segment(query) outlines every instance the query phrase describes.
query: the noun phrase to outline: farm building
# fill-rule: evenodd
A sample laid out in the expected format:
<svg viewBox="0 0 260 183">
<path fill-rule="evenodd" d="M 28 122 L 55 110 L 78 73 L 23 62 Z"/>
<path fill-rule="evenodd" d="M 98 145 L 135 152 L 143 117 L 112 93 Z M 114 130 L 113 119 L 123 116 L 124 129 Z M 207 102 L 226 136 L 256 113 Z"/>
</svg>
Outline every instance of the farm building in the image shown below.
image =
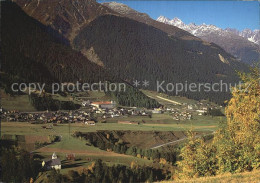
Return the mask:
<svg viewBox="0 0 260 183">
<path fill-rule="evenodd" d="M 42 162 L 42 167 L 48 170 L 52 169 L 59 170 L 61 169 L 61 162 L 59 158 L 57 156 L 55 152 L 54 152 L 52 156 L 52 159 L 48 160 Z"/>
<path fill-rule="evenodd" d="M 151 111 L 153 114 L 161 114 L 162 112 L 162 110 L 160 109 L 155 109 Z"/>
<path fill-rule="evenodd" d="M 86 101 L 84 101 L 81 103 L 83 107 L 89 106 L 90 105 L 90 101 L 88 100 Z"/>
<path fill-rule="evenodd" d="M 116 107 L 116 102 L 114 101 L 103 101 L 101 102 L 92 102 L 91 105 L 98 108 L 105 109 L 112 109 Z"/>
<path fill-rule="evenodd" d="M 75 158 L 75 153 L 71 154 L 66 154 L 66 159 L 69 160 L 73 160 L 74 162 Z"/>
</svg>

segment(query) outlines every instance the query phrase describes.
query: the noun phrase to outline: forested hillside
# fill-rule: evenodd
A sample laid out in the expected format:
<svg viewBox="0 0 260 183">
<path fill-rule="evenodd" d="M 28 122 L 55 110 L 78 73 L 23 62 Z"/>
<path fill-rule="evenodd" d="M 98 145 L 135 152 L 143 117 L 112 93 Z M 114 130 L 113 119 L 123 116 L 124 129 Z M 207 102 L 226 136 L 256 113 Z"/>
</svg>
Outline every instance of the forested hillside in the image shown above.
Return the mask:
<svg viewBox="0 0 260 183">
<path fill-rule="evenodd" d="M 201 44 L 208 42 L 208 43 L 212 42 L 220 46 L 227 52 L 231 54 L 237 58 L 240 58 L 242 62 L 251 64 L 259 60 L 259 53 L 260 55 L 259 45 L 255 44 L 240 36 L 222 29 L 214 29 L 217 27 L 209 28 L 212 26 L 210 25 L 201 26 L 192 24 L 187 25 L 183 23 L 180 19 L 176 19 L 175 21 L 168 19 L 164 16 L 160 16 L 157 21 L 151 18 L 147 14 L 136 11 L 124 4 L 115 2 L 106 2 L 101 4 L 106 6 L 122 15 L 135 20 L 146 24 L 151 25 L 165 32 L 170 35 L 178 37 L 182 39 L 191 40 L 198 40 L 202 39 Z M 190 35 L 194 33 L 194 35 Z"/>
<path fill-rule="evenodd" d="M 122 82 L 122 80 L 113 76 L 106 70 L 90 61 L 79 52 L 72 49 L 64 43 L 65 39 L 54 30 L 43 25 L 23 12 L 19 6 L 11 2 L 1 2 L 2 11 L 1 26 L 1 52 L 2 61 L 1 64 L 1 83 L 6 92 L 11 92 L 11 84 L 14 82 L 23 82 L 27 83 L 32 82 L 45 82 L 47 85 L 53 82 L 75 82 L 77 81 L 90 83 L 104 81 Z M 159 104 L 146 97 L 143 98 L 149 102 Z M 137 90 L 137 95 L 144 96 L 141 92 Z M 131 98 L 124 98 L 123 101 L 131 100 Z M 123 95 L 127 95 L 128 91 Z"/>
<path fill-rule="evenodd" d="M 106 79 L 110 79 L 108 74 L 104 69 L 89 61 L 79 52 L 73 50 L 68 46 L 63 45 L 60 39 L 56 39 L 53 35 L 49 34 L 49 29 L 27 15 L 16 5 L 10 2 L 1 2 L 2 10 L 1 26 L 2 42 L 2 71 L 12 76 L 17 76 L 27 82 L 48 82 L 52 81 L 65 82 L 69 81 L 71 82 L 81 80 L 87 82 L 92 82 Z"/>
<path fill-rule="evenodd" d="M 161 81 L 177 83 L 178 82 L 188 82 L 203 83 L 207 82 L 212 83 L 221 81 L 233 83 L 239 81 L 235 71 L 247 68 L 244 65 L 237 61 L 218 46 L 214 44 L 210 46 L 201 43 L 201 41 L 193 40 L 184 40 L 168 35 L 164 32 L 153 27 L 127 18 L 111 15 L 105 15 L 99 17 L 87 25 L 74 40 L 74 47 L 79 50 L 87 50 L 92 49 L 106 67 L 115 73 L 119 77 L 129 81 L 138 80 L 150 80 L 150 89 L 156 90 L 156 81 Z M 209 99 L 213 101 L 221 103 L 228 98 L 228 93 L 196 92 L 182 92 L 181 95 L 196 99 Z M 225 60 L 221 61 L 222 56 Z"/>
<path fill-rule="evenodd" d="M 102 66 L 108 69 L 118 77 L 131 82 L 136 79 L 141 80 L 145 79 L 150 81 L 150 89 L 154 90 L 156 81 L 162 81 L 175 83 L 180 82 L 214 83 L 221 81 L 233 83 L 238 81 L 235 70 L 247 70 L 246 66 L 236 61 L 234 57 L 227 53 L 221 48 L 215 44 L 204 42 L 200 39 L 176 27 L 161 23 L 135 11 L 130 11 L 130 14 L 120 14 L 102 4 L 97 3 L 93 0 L 84 1 L 84 0 L 73 1 L 65 0 L 60 1 L 56 0 L 52 1 L 47 0 L 43 2 L 35 0 L 14 0 L 29 15 L 35 18 L 45 25 L 54 29 L 68 39 L 75 49 L 81 52 L 89 60 Z M 229 98 L 229 93 L 191 92 L 183 92 L 180 95 L 195 99 L 208 99 L 220 103 Z"/>
</svg>

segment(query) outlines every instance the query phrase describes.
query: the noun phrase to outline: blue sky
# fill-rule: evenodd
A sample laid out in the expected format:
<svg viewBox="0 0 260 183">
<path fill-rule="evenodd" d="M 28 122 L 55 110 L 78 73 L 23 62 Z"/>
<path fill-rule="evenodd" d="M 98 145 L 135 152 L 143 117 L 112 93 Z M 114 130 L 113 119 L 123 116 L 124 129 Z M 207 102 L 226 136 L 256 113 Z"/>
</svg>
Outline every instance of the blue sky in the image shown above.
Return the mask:
<svg viewBox="0 0 260 183">
<path fill-rule="evenodd" d="M 150 15 L 153 19 L 157 19 L 161 15 L 165 16 L 171 19 L 175 17 L 180 18 L 185 24 L 193 22 L 196 24 L 200 24 L 204 23 L 208 24 L 212 24 L 224 29 L 228 27 L 231 28 L 235 28 L 239 30 L 242 30 L 246 28 L 255 29 L 260 29 L 259 24 L 259 1 L 136 1 L 126 0 L 124 1 L 115 1 L 118 2 L 123 3 L 138 11 L 146 13 Z M 97 2 L 111 2 L 106 0 L 100 0 Z"/>
</svg>

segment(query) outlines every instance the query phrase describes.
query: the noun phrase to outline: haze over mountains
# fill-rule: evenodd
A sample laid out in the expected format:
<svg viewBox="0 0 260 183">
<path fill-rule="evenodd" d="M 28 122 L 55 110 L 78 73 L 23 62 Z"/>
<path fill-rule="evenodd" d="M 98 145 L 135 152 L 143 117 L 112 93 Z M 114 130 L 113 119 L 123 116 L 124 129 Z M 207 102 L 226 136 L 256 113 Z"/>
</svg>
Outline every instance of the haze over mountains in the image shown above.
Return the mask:
<svg viewBox="0 0 260 183">
<path fill-rule="evenodd" d="M 207 42 L 181 29 L 174 26 L 165 24 L 152 19 L 148 15 L 140 13 L 123 6 L 123 8 L 127 10 L 121 11 L 122 7 L 118 8 L 109 4 L 100 4 L 93 0 L 76 0 L 72 1 L 68 0 L 48 0 L 44 1 L 30 0 L 14 0 L 27 14 L 43 24 L 39 27 L 45 26 L 44 34 L 51 34 L 59 40 L 64 42 L 68 41 L 66 48 L 71 47 L 69 52 L 80 55 L 80 63 L 78 63 L 77 58 L 73 56 L 72 58 L 63 56 L 62 52 L 58 51 L 58 55 L 65 61 L 61 64 L 57 59 L 53 60 L 53 58 L 44 56 L 44 54 L 48 55 L 49 48 L 42 47 L 44 51 L 41 55 L 39 50 L 28 52 L 29 46 L 35 38 L 26 34 L 24 41 L 29 40 L 25 49 L 18 49 L 16 45 L 11 45 L 22 54 L 28 55 L 38 63 L 40 58 L 41 63 L 46 64 L 51 73 L 55 73 L 56 78 L 61 75 L 66 78 L 81 79 L 95 78 L 95 71 L 103 78 L 103 73 L 113 73 L 113 76 L 131 83 L 135 80 L 141 81 L 146 80 L 150 80 L 150 85 L 147 89 L 156 90 L 156 81 L 165 81 L 165 83 L 183 83 L 187 82 L 204 83 L 214 83 L 223 80 L 223 82 L 232 83 L 238 82 L 237 70 L 247 71 L 247 66 L 237 60 L 230 54 L 216 44 Z M 229 94 L 225 92 L 187 92 L 183 91 L 180 95 L 195 99 L 208 99 L 216 102 L 221 103 L 229 97 Z M 58 71 L 51 65 L 58 64 L 61 66 Z M 69 77 L 65 75 L 67 73 L 76 75 L 78 77 Z M 51 47 L 51 53 L 57 52 L 55 47 Z M 84 68 L 86 67 L 91 71 L 84 74 Z M 19 41 L 19 32 L 15 38 Z M 21 21 L 18 26 L 22 27 L 23 22 Z M 19 31 L 13 25 L 14 31 Z M 18 60 L 23 63 L 26 60 Z M 92 71 L 92 67 L 97 68 Z M 68 68 L 65 73 L 64 68 Z M 14 9 L 11 11 L 19 11 Z"/>
<path fill-rule="evenodd" d="M 193 23 L 186 24 L 179 19 L 180 18 L 175 18 L 171 20 L 163 16 L 159 16 L 157 21 L 178 27 L 189 32 L 195 36 L 207 41 L 216 43 L 223 48 L 228 52 L 245 62 L 250 64 L 254 62 L 259 61 L 260 57 L 260 50 L 259 46 L 260 40 L 260 30 L 254 30 L 246 29 L 240 32 L 235 29 L 226 28 L 228 29 L 222 29 L 214 25 L 205 25 L 207 24 L 197 25 Z"/>
</svg>

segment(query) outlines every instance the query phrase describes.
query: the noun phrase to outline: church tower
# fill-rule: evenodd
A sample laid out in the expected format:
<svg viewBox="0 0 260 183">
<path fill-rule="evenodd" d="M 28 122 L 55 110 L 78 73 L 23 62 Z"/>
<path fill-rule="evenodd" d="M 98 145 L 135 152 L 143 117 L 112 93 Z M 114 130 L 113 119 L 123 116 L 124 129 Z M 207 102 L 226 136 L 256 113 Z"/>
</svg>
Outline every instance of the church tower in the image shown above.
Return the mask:
<svg viewBox="0 0 260 183">
<path fill-rule="evenodd" d="M 52 159 L 57 159 L 57 156 L 55 152 L 54 152 L 52 156 Z"/>
</svg>

